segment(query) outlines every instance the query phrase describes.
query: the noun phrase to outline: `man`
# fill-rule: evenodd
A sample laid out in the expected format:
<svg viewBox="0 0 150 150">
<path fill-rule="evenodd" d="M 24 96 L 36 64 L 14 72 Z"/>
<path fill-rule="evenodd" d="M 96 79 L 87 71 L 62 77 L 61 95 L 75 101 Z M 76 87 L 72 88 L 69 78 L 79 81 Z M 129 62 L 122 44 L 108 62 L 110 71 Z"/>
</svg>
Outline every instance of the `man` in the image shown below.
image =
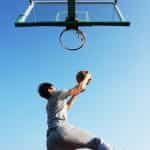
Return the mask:
<svg viewBox="0 0 150 150">
<path fill-rule="evenodd" d="M 94 150 L 110 150 L 110 148 L 100 139 L 96 137 L 93 137 L 89 134 L 81 129 L 78 128 L 70 124 L 67 119 L 67 112 L 73 105 L 76 100 L 77 95 L 84 91 L 92 77 L 90 73 L 87 71 L 81 71 L 79 75 L 80 79 L 77 78 L 78 84 L 73 88 L 69 90 L 64 91 L 58 90 L 56 88 L 53 84 L 49 83 L 44 83 L 40 84 L 38 91 L 41 97 L 45 98 L 47 101 L 47 108 L 46 106 L 48 119 L 47 142 L 47 150 L 75 150 L 79 148 L 88 148 Z M 68 101 L 66 100 L 69 96 L 70 98 Z"/>
</svg>

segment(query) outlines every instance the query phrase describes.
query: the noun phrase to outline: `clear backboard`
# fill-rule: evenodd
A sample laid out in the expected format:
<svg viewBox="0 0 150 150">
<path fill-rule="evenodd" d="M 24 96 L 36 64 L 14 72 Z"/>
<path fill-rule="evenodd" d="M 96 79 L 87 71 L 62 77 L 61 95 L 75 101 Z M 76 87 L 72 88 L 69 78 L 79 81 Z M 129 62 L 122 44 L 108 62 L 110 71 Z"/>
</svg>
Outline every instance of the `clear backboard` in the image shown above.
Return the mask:
<svg viewBox="0 0 150 150">
<path fill-rule="evenodd" d="M 74 26 L 72 25 L 79 26 L 129 26 L 130 22 L 126 21 L 126 20 L 121 11 L 118 5 L 118 4 L 117 0 L 30 0 L 28 6 L 24 12 L 18 17 L 15 23 L 15 26 L 19 27 L 23 27 L 44 26 L 70 26 L 68 25 Z"/>
</svg>

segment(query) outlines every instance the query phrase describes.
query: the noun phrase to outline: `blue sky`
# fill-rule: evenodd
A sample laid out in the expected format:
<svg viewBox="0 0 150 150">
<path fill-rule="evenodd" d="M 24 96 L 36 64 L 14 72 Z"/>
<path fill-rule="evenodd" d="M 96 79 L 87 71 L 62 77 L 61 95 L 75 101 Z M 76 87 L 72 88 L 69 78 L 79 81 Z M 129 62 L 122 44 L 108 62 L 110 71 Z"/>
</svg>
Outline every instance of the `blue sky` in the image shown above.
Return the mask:
<svg viewBox="0 0 150 150">
<path fill-rule="evenodd" d="M 44 81 L 54 82 L 59 89 L 72 87 L 76 84 L 75 75 L 79 70 L 86 69 L 92 72 L 93 79 L 86 92 L 80 95 L 77 102 L 69 113 L 70 122 L 82 128 L 91 132 L 100 137 L 103 137 L 105 141 L 112 144 L 116 150 L 147 150 L 150 146 L 149 142 L 150 126 L 150 121 L 149 117 L 150 111 L 149 107 L 150 103 L 149 99 L 150 95 L 150 58 L 150 45 L 149 41 L 150 35 L 149 30 L 150 2 L 145 0 L 135 0 L 128 2 L 124 0 L 120 0 L 121 8 L 125 15 L 131 22 L 131 27 L 101 27 L 83 28 L 88 38 L 88 43 L 84 48 L 76 52 L 68 52 L 61 48 L 58 42 L 58 36 L 62 28 L 57 28 L 53 27 L 47 28 L 14 28 L 14 22 L 16 18 L 26 7 L 27 1 L 14 0 L 9 3 L 5 1 L 1 2 L 0 29 L 0 81 L 0 113 L 0 145 L 1 149 L 10 150 L 27 150 L 41 150 L 45 149 L 46 129 L 47 129 L 45 108 L 46 102 L 38 96 L 37 91 L 38 84 Z"/>
</svg>

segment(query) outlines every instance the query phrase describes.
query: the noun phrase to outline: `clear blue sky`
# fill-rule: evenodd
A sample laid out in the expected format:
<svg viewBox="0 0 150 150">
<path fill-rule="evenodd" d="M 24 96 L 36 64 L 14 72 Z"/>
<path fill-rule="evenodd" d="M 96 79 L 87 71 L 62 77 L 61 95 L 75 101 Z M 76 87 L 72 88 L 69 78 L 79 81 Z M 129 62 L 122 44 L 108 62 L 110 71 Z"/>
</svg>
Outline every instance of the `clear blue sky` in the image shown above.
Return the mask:
<svg viewBox="0 0 150 150">
<path fill-rule="evenodd" d="M 115 148 L 115 150 L 148 150 L 150 146 L 149 140 L 150 138 L 150 121 L 149 117 L 150 113 L 150 58 L 150 32 L 149 28 L 150 20 L 149 18 L 150 14 L 149 5 L 150 7 L 150 1 L 142 0 L 136 0 L 130 1 L 120 0 L 121 7 L 125 15 L 132 23 L 130 27 L 121 28 L 101 27 L 85 28 L 83 29 L 88 37 L 88 42 L 87 46 L 77 52 L 69 52 L 62 49 L 58 42 L 58 36 L 62 28 L 28 28 L 20 29 L 14 27 L 14 22 L 16 18 L 25 8 L 27 4 L 27 0 L 20 1 L 16 0 L 12 1 L 2 1 L 0 7 L 1 12 L 0 17 L 0 102 L 0 148 L 6 150 L 45 150 L 45 136 L 47 127 L 46 122 L 46 117 L 45 108 L 46 102 L 39 97 L 36 90 L 39 83 L 45 81 L 49 81 L 55 83 L 58 88 L 62 89 L 70 88 L 76 84 L 74 77 L 77 71 L 84 69 L 90 70 L 93 75 L 93 81 L 89 86 L 86 92 L 80 95 L 78 100 L 74 107 L 69 113 L 70 120 L 73 124 L 90 131 L 100 137 L 104 138 L 106 142 L 111 143 Z"/>
</svg>

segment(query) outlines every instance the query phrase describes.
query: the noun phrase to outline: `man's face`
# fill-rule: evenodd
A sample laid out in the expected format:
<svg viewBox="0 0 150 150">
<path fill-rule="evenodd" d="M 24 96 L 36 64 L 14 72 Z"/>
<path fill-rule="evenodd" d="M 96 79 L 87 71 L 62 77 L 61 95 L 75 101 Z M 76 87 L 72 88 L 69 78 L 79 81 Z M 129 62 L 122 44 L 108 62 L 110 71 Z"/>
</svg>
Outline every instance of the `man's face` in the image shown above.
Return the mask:
<svg viewBox="0 0 150 150">
<path fill-rule="evenodd" d="M 51 94 L 52 94 L 56 91 L 56 87 L 54 86 L 50 86 L 52 87 L 48 88 L 48 92 Z"/>
</svg>

